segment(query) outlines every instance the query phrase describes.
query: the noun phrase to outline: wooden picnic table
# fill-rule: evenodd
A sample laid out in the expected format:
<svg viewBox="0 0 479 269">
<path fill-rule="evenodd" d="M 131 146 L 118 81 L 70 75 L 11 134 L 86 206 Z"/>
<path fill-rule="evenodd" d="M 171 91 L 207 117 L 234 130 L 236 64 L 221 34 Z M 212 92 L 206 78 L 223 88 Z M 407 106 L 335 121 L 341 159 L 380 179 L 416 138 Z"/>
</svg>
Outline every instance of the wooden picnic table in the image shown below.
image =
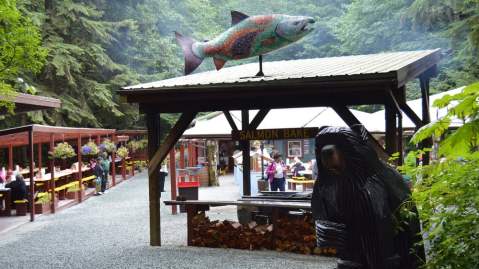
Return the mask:
<svg viewBox="0 0 479 269">
<path fill-rule="evenodd" d="M 55 179 L 57 179 L 71 175 L 76 174 L 79 172 L 78 169 L 64 169 L 66 170 L 56 171 L 55 171 L 54 175 Z M 47 182 L 51 181 L 51 173 L 47 173 L 41 177 L 35 176 L 34 181 L 36 183 L 40 183 Z M 83 166 L 85 167 L 82 167 L 82 172 L 89 171 L 91 168 L 87 166 Z M 30 184 L 29 180 L 25 180 L 25 183 L 28 187 Z"/>
<path fill-rule="evenodd" d="M 307 189 L 308 187 L 313 188 L 315 180 L 307 179 L 299 180 L 291 178 L 288 178 L 287 180 L 288 184 L 288 188 L 294 191 L 296 190 L 296 185 L 300 184 L 302 187 L 303 191 Z"/>
<path fill-rule="evenodd" d="M 0 199 L 4 201 L 5 206 L 3 210 L 0 211 L 0 215 L 5 216 L 10 216 L 11 214 L 11 189 L 9 188 L 0 188 Z"/>
<path fill-rule="evenodd" d="M 208 211 L 211 207 L 228 206 L 230 205 L 255 207 L 271 209 L 272 212 L 271 217 L 271 222 L 273 227 L 277 227 L 277 221 L 279 217 L 280 211 L 285 209 L 290 210 L 301 210 L 301 209 L 309 211 L 311 210 L 311 206 L 310 202 L 298 201 L 263 200 L 254 200 L 246 199 L 248 200 L 226 201 L 218 201 L 198 200 L 176 201 L 172 200 L 164 201 L 164 205 L 181 205 L 185 206 L 187 213 L 187 245 L 192 247 L 193 233 L 193 219 L 200 211 Z M 276 229 L 273 228 L 273 246 L 275 243 L 276 233 Z"/>
</svg>

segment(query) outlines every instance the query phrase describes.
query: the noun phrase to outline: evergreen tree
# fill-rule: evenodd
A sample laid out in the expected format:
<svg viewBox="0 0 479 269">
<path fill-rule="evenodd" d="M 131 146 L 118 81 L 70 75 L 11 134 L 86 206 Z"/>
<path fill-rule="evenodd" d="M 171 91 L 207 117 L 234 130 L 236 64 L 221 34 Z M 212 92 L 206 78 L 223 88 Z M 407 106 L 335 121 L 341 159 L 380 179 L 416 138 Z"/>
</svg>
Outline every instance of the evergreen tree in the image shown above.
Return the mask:
<svg viewBox="0 0 479 269">
<path fill-rule="evenodd" d="M 12 113 L 13 107 L 12 99 L 15 94 L 15 87 L 19 84 L 23 84 L 23 78 L 34 73 L 39 72 L 43 64 L 46 54 L 45 49 L 40 48 L 41 43 L 41 39 L 39 31 L 28 17 L 22 16 L 16 6 L 16 0 L 0 0 L 0 94 L 3 98 L 0 101 L 0 108 L 5 107 Z"/>
</svg>

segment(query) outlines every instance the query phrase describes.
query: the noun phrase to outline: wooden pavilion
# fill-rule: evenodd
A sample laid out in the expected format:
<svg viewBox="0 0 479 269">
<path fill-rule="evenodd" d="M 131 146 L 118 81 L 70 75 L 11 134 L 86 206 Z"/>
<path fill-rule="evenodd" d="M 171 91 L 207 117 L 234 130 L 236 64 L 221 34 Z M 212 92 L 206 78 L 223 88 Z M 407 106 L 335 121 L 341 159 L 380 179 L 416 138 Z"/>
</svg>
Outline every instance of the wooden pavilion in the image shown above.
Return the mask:
<svg viewBox="0 0 479 269">
<path fill-rule="evenodd" d="M 19 113 L 37 110 L 52 108 L 59 108 L 61 105 L 61 101 L 58 99 L 48 97 L 32 95 L 23 93 L 16 93 L 15 97 L 9 98 L 0 95 L 0 100 L 4 100 L 11 101 L 15 104 L 14 113 Z M 8 112 L 4 108 L 0 110 L 0 115 Z"/>
<path fill-rule="evenodd" d="M 32 125 L 0 130 L 0 148 L 8 148 L 8 168 L 13 170 L 13 151 L 14 147 L 27 146 L 28 152 L 27 158 L 29 165 L 29 199 L 33 205 L 35 190 L 35 184 L 34 145 L 37 145 L 37 168 L 41 170 L 42 160 L 42 144 L 49 144 L 49 150 L 54 150 L 55 142 L 70 141 L 74 141 L 76 145 L 77 160 L 79 164 L 82 164 L 82 155 L 81 153 L 82 141 L 90 139 L 94 139 L 99 145 L 101 137 L 109 137 L 116 142 L 115 131 L 114 129 L 76 128 L 51 126 L 37 125 Z M 49 161 L 50 178 L 46 179 L 49 186 L 47 191 L 52 192 L 51 211 L 55 213 L 55 177 L 54 160 Z M 78 165 L 78 171 L 73 171 L 76 175 L 79 186 L 82 186 L 82 174 L 84 171 L 81 165 Z M 115 162 L 112 162 L 112 184 L 115 185 Z M 35 207 L 32 205 L 30 213 L 30 220 L 34 221 Z M 78 192 L 78 203 L 83 200 L 81 189 Z M 115 160 L 115 153 L 113 153 L 112 159 Z"/>
<path fill-rule="evenodd" d="M 206 72 L 123 88 L 119 93 L 127 102 L 139 104 L 140 112 L 145 113 L 148 131 L 149 159 L 150 244 L 157 246 L 161 245 L 160 230 L 160 194 L 157 187 L 158 181 L 159 165 L 198 113 L 204 111 L 224 111 L 233 130 L 239 130 L 231 117 L 229 110 L 242 110 L 241 130 L 256 130 L 270 109 L 280 108 L 324 106 L 332 107 L 349 126 L 360 123 L 349 110 L 347 106 L 356 105 L 381 104 L 385 106 L 386 138 L 386 154 L 393 154 L 401 148 L 402 138 L 402 112 L 411 119 L 418 128 L 430 122 L 429 111 L 429 80 L 437 74 L 437 64 L 441 58 L 440 49 L 429 50 L 383 53 L 378 54 L 295 60 L 263 63 L 264 77 L 254 77 L 258 70 L 258 64 L 247 64 Z M 418 116 L 406 103 L 406 83 L 419 78 L 422 100 L 422 116 Z M 180 118 L 168 135 L 160 144 L 159 113 L 181 113 Z M 250 194 L 249 161 L 243 161 L 243 194 Z M 249 160 L 249 143 L 244 140 L 241 144 L 244 159 Z M 252 109 L 260 110 L 251 121 L 248 111 Z M 370 135 L 371 141 L 379 153 L 382 149 Z"/>
</svg>

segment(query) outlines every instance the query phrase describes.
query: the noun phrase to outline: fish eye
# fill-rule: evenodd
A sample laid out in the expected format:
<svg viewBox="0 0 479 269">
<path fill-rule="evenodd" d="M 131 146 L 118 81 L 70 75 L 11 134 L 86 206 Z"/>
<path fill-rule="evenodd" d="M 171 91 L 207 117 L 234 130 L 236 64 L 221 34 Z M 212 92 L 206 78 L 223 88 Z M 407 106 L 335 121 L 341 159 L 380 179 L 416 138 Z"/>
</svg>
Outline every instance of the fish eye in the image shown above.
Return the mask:
<svg viewBox="0 0 479 269">
<path fill-rule="evenodd" d="M 292 24 L 297 25 L 301 22 L 297 21 L 296 21 Z"/>
</svg>

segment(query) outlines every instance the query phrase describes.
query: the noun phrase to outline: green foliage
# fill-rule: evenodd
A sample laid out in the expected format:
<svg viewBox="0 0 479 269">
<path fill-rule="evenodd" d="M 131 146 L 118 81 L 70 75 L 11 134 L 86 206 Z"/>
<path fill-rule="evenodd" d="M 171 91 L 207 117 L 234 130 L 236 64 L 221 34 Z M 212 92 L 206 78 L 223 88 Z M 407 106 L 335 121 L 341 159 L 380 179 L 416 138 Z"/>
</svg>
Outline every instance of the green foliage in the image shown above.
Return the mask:
<svg viewBox="0 0 479 269">
<path fill-rule="evenodd" d="M 109 139 L 104 139 L 101 145 L 100 146 L 101 149 L 106 151 L 107 153 L 111 153 L 116 151 L 116 147 L 115 143 L 114 143 Z"/>
<path fill-rule="evenodd" d="M 49 153 L 50 158 L 57 159 L 67 159 L 76 156 L 76 154 L 72 146 L 66 142 L 60 142 L 62 143 L 58 143 L 54 148 L 52 152 L 51 150 Z"/>
<path fill-rule="evenodd" d="M 45 204 L 50 203 L 52 197 L 51 193 L 45 192 L 38 192 L 36 196 L 35 204 Z"/>
<path fill-rule="evenodd" d="M 444 117 L 421 128 L 412 138 L 412 143 L 417 143 L 431 136 L 438 138 L 446 133 L 454 119 L 458 119 L 464 122 L 463 126 L 449 135 L 441 142 L 439 150 L 439 155 L 452 156 L 464 156 L 478 149 L 479 141 L 479 111 L 479 82 L 468 86 L 460 93 L 453 95 L 447 95 L 440 99 L 435 101 L 434 105 L 439 108 L 448 107 L 448 112 Z"/>
<path fill-rule="evenodd" d="M 82 155 L 89 156 L 97 156 L 100 151 L 97 145 L 93 141 L 89 141 L 84 145 L 82 146 L 81 151 Z"/>
<path fill-rule="evenodd" d="M 127 148 L 132 152 L 142 151 L 142 150 L 146 149 L 148 144 L 148 140 L 146 139 L 142 139 L 140 140 L 132 140 L 127 143 Z"/>
<path fill-rule="evenodd" d="M 425 267 L 433 269 L 452 268 L 479 268 L 479 209 L 479 154 L 477 146 L 479 141 L 477 136 L 479 128 L 478 116 L 479 110 L 479 83 L 475 83 L 465 88 L 462 92 L 451 96 L 447 95 L 436 101 L 434 105 L 438 107 L 448 107 L 448 113 L 443 119 L 422 128 L 413 138 L 413 144 L 429 137 L 447 135 L 439 144 L 439 152 L 442 157 L 440 162 L 436 162 L 430 165 L 416 167 L 412 161 L 415 157 L 419 157 L 424 152 L 414 152 L 409 154 L 405 165 L 401 168 L 402 172 L 411 176 L 415 182 L 413 196 L 418 208 L 423 227 L 424 236 L 429 244 L 429 258 Z M 454 118 L 465 120 L 465 124 L 449 134 L 448 128 Z"/>
<path fill-rule="evenodd" d="M 69 192 L 77 192 L 84 189 L 83 184 L 81 188 L 80 189 L 80 185 L 79 182 L 74 182 L 72 183 L 74 184 L 70 183 L 66 191 Z"/>
<path fill-rule="evenodd" d="M 0 107 L 6 107 L 9 112 L 13 112 L 13 98 L 15 94 L 14 89 L 18 76 L 28 74 L 39 72 L 43 64 L 46 54 L 46 50 L 40 47 L 41 43 L 41 37 L 38 29 L 28 17 L 22 16 L 16 6 L 16 0 L 0 0 L 0 96 L 6 96 L 0 102 Z"/>
<path fill-rule="evenodd" d="M 479 168 L 479 156 L 477 152 L 466 156 L 462 160 L 448 159 L 443 162 L 417 168 L 411 168 L 413 177 L 416 182 L 413 193 L 413 198 L 417 205 L 420 217 L 422 221 L 423 234 L 429 246 L 428 257 L 426 268 L 434 269 L 451 268 L 479 268 L 479 229 L 477 229 L 479 221 Z"/>
<path fill-rule="evenodd" d="M 117 152 L 117 156 L 118 156 L 123 159 L 127 157 L 129 154 L 129 152 L 127 148 L 123 146 L 119 147 L 121 148 L 118 148 Z"/>
</svg>

